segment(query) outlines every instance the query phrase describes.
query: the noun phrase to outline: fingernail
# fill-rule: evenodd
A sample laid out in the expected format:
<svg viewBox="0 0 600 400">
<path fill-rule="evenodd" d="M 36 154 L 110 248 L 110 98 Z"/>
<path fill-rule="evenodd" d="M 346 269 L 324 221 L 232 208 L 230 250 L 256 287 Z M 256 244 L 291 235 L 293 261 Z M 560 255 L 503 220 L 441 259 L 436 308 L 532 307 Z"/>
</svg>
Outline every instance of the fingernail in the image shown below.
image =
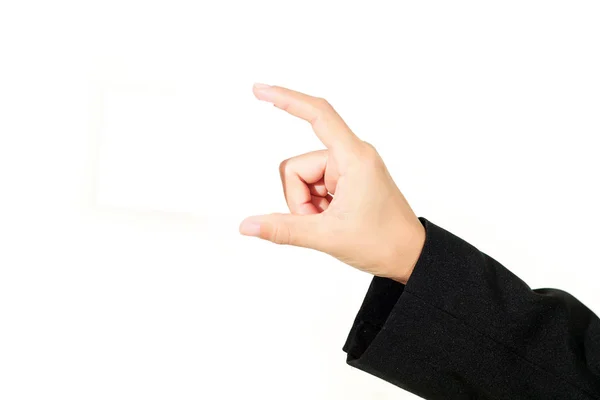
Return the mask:
<svg viewBox="0 0 600 400">
<path fill-rule="evenodd" d="M 260 234 L 260 225 L 261 224 L 246 220 L 241 223 L 240 228 L 240 232 L 242 235 L 251 236 L 259 236 Z"/>
<path fill-rule="evenodd" d="M 258 90 L 270 88 L 271 86 L 267 84 L 261 83 L 255 83 L 254 86 L 254 88 Z"/>
</svg>

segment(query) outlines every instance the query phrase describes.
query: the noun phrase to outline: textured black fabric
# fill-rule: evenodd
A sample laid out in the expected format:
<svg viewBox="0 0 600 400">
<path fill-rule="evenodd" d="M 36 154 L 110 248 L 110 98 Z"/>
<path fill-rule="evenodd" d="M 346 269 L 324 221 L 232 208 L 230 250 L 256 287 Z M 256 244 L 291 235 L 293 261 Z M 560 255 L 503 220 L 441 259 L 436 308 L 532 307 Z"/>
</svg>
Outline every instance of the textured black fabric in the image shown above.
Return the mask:
<svg viewBox="0 0 600 400">
<path fill-rule="evenodd" d="M 528 285 L 496 261 L 455 235 L 422 218 L 427 234 L 425 244 L 413 273 L 406 286 L 385 278 L 374 277 L 344 347 L 348 364 L 392 383 L 426 399 L 509 399 L 580 400 L 600 399 L 600 320 L 593 312 L 568 293 L 554 289 L 531 290 Z"/>
</svg>

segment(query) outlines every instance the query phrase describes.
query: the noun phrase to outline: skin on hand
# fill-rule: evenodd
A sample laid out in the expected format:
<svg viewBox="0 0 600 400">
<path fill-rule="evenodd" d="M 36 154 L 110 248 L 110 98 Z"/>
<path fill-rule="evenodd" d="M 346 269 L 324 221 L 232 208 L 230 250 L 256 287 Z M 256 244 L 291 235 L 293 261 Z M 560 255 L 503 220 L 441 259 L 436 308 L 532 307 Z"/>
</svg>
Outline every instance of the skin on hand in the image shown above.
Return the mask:
<svg viewBox="0 0 600 400">
<path fill-rule="evenodd" d="M 326 100 L 281 87 L 255 83 L 253 90 L 256 97 L 308 122 L 327 149 L 296 156 L 281 163 L 280 170 L 284 193 L 291 214 L 278 213 L 246 218 L 240 225 L 240 234 L 254 236 L 276 243 L 310 248 L 330 254 L 345 263 L 371 274 L 392 279 L 402 283 L 407 282 L 420 255 L 425 239 L 424 228 L 391 177 L 383 161 L 373 146 L 359 139 Z"/>
</svg>

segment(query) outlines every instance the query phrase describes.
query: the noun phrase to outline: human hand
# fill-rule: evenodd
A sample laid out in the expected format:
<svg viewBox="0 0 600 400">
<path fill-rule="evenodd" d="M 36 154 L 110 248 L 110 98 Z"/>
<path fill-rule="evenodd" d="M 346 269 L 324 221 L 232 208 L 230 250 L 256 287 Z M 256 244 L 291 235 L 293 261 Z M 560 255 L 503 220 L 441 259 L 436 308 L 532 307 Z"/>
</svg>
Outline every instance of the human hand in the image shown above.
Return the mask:
<svg viewBox="0 0 600 400">
<path fill-rule="evenodd" d="M 294 157 L 281 163 L 280 170 L 285 197 L 291 214 L 278 213 L 251 217 L 244 220 L 240 226 L 240 233 L 249 236 L 256 236 L 275 243 L 310 248 L 330 254 L 345 263 L 371 274 L 406 283 L 420 255 L 425 239 L 425 230 L 390 175 L 383 161 L 373 146 L 359 139 L 326 100 L 276 86 L 255 84 L 253 90 L 255 96 L 260 100 L 266 101 L 291 114 L 309 122 L 326 149 Z"/>
</svg>

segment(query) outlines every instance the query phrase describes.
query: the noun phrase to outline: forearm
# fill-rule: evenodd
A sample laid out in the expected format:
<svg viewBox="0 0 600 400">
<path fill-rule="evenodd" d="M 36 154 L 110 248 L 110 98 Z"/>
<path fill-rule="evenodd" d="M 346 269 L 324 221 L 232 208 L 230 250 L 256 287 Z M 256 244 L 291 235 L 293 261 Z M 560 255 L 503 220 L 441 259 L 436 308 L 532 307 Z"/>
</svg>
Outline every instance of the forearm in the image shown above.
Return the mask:
<svg viewBox="0 0 600 400">
<path fill-rule="evenodd" d="M 471 395 L 487 398 L 600 399 L 600 322 L 597 316 L 572 296 L 559 290 L 546 289 L 533 291 L 521 280 L 493 259 L 454 235 L 423 219 L 427 237 L 422 253 L 406 286 L 384 278 L 374 279 L 345 346 L 349 364 L 373 374 L 426 398 L 467 398 Z"/>
</svg>

